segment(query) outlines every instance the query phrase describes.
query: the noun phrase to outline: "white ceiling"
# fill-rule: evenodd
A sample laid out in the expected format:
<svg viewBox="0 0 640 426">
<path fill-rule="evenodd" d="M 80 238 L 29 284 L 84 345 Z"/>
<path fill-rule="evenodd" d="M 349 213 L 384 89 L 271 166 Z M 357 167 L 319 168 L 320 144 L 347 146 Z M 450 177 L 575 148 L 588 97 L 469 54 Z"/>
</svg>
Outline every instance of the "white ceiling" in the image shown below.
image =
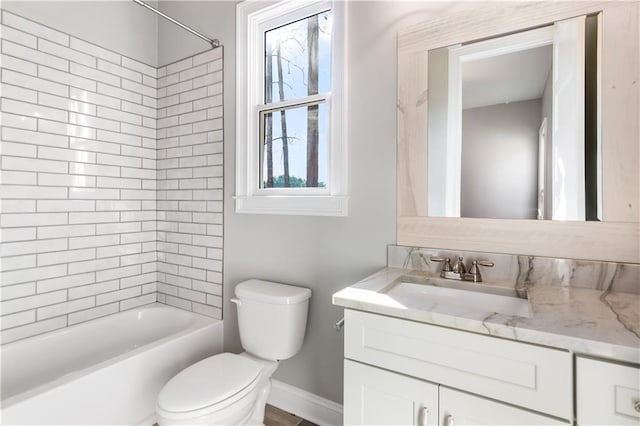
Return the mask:
<svg viewBox="0 0 640 426">
<path fill-rule="evenodd" d="M 552 61 L 552 45 L 540 47 L 474 61 L 470 61 L 462 63 L 463 87 L 463 109 L 542 98 L 546 81 L 551 69 Z"/>
</svg>

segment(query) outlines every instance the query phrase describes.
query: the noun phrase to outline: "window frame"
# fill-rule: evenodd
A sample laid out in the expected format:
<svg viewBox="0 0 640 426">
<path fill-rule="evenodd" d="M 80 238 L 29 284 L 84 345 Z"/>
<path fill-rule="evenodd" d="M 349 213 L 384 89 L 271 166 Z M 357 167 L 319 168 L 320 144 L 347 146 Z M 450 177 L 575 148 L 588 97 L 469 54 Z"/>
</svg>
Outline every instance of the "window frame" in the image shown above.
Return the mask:
<svg viewBox="0 0 640 426">
<path fill-rule="evenodd" d="M 318 0 L 296 1 L 283 1 L 271 4 L 258 0 L 247 0 L 237 5 L 236 118 L 236 193 L 235 198 L 236 212 L 243 213 L 336 216 L 346 216 L 348 203 L 347 189 L 347 153 L 345 140 L 346 128 L 343 116 L 345 101 L 345 81 L 346 67 L 344 43 L 345 27 L 345 5 L 343 1 Z M 260 119 L 262 112 L 293 105 L 304 105 L 311 99 L 321 99 L 328 107 L 329 127 L 327 149 L 327 187 L 309 188 L 260 188 L 261 158 L 261 126 Z M 265 33 L 264 32 L 330 9 L 333 15 L 331 64 L 331 91 L 296 99 L 274 102 L 264 105 L 264 65 Z"/>
</svg>

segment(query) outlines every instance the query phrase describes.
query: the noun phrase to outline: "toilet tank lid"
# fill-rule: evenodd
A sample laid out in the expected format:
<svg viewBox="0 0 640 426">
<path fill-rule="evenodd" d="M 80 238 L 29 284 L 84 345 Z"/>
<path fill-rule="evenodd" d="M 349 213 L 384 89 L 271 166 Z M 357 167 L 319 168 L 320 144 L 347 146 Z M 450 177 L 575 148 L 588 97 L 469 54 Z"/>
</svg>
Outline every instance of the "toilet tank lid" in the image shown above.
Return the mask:
<svg viewBox="0 0 640 426">
<path fill-rule="evenodd" d="M 311 296 L 311 290 L 307 288 L 253 279 L 239 283 L 235 288 L 235 295 L 241 300 L 251 300 L 271 304 L 293 304 L 302 302 L 308 300 Z"/>
</svg>

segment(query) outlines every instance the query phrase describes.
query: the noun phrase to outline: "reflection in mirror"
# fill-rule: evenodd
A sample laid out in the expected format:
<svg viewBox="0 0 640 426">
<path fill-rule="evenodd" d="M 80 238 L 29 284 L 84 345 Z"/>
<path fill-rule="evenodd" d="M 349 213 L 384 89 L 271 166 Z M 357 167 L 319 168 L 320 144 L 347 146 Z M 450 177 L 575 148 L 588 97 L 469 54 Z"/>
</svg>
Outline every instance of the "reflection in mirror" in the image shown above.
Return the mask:
<svg viewBox="0 0 640 426">
<path fill-rule="evenodd" d="M 429 50 L 428 58 L 428 216 L 491 218 L 572 220 L 597 219 L 601 217 L 602 191 L 598 190 L 601 180 L 600 141 L 597 120 L 599 104 L 596 87 L 598 16 L 582 16 L 545 27 L 482 41 Z M 593 70 L 585 69 L 585 62 L 594 64 Z"/>
</svg>

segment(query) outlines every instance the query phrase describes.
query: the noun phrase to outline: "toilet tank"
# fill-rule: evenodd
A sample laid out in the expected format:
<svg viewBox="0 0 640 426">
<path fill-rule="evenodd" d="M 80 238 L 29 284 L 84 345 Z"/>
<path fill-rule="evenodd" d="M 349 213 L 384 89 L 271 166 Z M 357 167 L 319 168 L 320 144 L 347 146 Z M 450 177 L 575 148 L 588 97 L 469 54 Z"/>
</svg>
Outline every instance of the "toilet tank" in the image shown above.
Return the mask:
<svg viewBox="0 0 640 426">
<path fill-rule="evenodd" d="M 267 360 L 281 360 L 289 358 L 298 353 L 302 345 L 306 327 L 309 299 L 311 295 L 311 290 L 306 288 L 253 279 L 242 282 L 236 286 L 235 291 L 236 299 L 231 300 L 238 305 L 238 321 L 241 344 L 246 351 L 251 354 Z"/>
</svg>

